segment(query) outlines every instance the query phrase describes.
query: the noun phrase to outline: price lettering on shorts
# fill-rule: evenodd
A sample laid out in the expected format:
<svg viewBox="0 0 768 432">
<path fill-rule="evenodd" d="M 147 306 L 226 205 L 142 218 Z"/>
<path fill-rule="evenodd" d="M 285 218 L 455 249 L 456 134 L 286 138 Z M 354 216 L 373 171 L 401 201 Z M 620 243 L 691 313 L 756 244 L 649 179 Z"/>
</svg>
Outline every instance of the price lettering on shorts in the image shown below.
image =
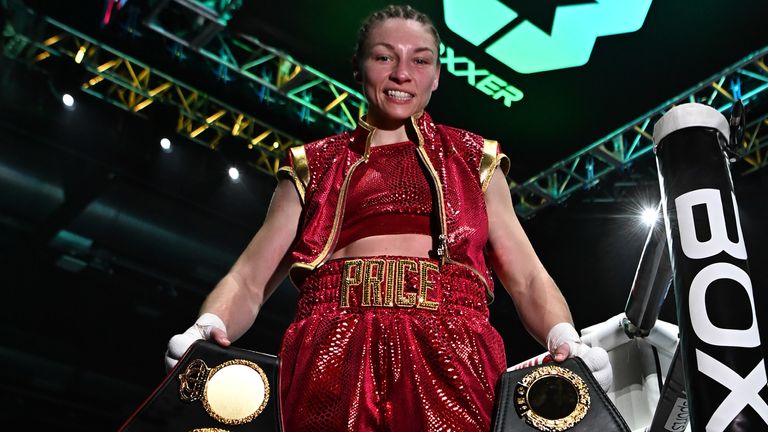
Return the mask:
<svg viewBox="0 0 768 432">
<path fill-rule="evenodd" d="M 376 306 L 383 307 L 398 307 L 437 310 L 440 303 L 430 299 L 434 290 L 434 274 L 439 272 L 439 266 L 433 262 L 404 259 L 392 259 L 388 260 L 380 259 L 355 259 L 346 261 L 343 267 L 339 307 L 344 308 L 350 307 L 350 295 L 354 289 L 359 290 L 359 306 L 368 307 Z M 417 287 L 413 286 L 409 281 L 417 282 Z"/>
</svg>

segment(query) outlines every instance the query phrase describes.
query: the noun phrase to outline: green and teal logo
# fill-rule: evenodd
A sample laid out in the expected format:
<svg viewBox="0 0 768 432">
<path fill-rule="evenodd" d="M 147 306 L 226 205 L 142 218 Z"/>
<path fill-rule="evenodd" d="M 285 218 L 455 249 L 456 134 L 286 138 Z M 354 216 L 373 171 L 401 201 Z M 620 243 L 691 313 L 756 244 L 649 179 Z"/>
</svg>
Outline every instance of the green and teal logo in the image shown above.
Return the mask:
<svg viewBox="0 0 768 432">
<path fill-rule="evenodd" d="M 597 37 L 635 32 L 642 27 L 653 0 L 594 0 L 590 3 L 560 6 L 556 8 L 551 34 L 545 32 L 527 20 L 514 27 L 489 45 L 484 51 L 517 72 L 527 74 L 580 66 L 588 62 L 594 47 Z M 443 0 L 445 21 L 449 29 L 476 46 L 482 44 L 518 17 L 518 13 L 498 0 Z"/>
</svg>

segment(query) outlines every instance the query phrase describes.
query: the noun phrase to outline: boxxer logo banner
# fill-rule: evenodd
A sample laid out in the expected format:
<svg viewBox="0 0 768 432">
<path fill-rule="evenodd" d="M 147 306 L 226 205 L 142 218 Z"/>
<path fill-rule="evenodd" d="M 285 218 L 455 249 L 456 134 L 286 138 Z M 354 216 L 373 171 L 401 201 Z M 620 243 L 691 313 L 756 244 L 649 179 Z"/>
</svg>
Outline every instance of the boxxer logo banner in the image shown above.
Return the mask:
<svg viewBox="0 0 768 432">
<path fill-rule="evenodd" d="M 653 0 L 594 0 L 580 4 L 559 6 L 555 10 L 551 35 L 547 33 L 529 21 L 524 21 L 496 39 L 484 51 L 517 72 L 527 74 L 585 65 L 590 57 L 597 37 L 635 32 L 642 27 Z M 448 28 L 475 46 L 485 42 L 512 22 L 520 14 L 498 0 L 443 0 L 445 22 Z"/>
</svg>

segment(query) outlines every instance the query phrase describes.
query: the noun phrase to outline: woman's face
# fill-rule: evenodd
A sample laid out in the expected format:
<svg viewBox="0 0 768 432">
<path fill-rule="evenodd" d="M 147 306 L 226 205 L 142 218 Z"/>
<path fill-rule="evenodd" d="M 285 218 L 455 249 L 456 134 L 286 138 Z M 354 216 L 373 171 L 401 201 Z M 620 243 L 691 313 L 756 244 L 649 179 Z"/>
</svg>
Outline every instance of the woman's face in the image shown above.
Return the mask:
<svg viewBox="0 0 768 432">
<path fill-rule="evenodd" d="M 438 65 L 438 48 L 434 37 L 426 26 L 414 20 L 391 18 L 376 24 L 369 33 L 364 57 L 361 61 L 362 84 L 369 106 L 367 121 L 373 125 L 382 128 L 394 128 L 400 126 L 414 114 L 423 111 L 430 99 L 432 92 L 437 89 L 440 69 Z"/>
</svg>

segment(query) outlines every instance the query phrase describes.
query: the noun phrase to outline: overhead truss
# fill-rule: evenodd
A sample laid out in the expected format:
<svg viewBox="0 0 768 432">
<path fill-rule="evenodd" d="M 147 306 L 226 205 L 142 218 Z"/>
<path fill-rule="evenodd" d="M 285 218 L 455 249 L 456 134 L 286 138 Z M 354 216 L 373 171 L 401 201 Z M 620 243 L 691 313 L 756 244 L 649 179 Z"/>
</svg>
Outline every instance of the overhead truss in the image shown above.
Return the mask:
<svg viewBox="0 0 768 432">
<path fill-rule="evenodd" d="M 222 79 L 229 79 L 228 72 L 233 72 L 261 87 L 261 91 L 271 93 L 279 104 L 284 104 L 287 109 L 301 112 L 303 122 L 325 122 L 326 129 L 338 132 L 355 129 L 358 117 L 366 111 L 365 98 L 360 93 L 312 68 L 295 60 L 289 55 L 263 43 L 253 36 L 229 31 L 226 27 L 226 23 L 217 12 L 194 0 L 165 0 L 159 2 L 144 22 L 146 26 L 173 42 L 201 55 L 218 66 Z"/>
<path fill-rule="evenodd" d="M 216 150 L 225 138 L 231 137 L 253 152 L 253 156 L 246 159 L 249 164 L 268 174 L 275 174 L 287 148 L 302 144 L 300 140 L 261 121 L 254 117 L 200 91 L 135 59 L 105 45 L 51 18 L 44 18 L 48 25 L 44 31 L 47 36 L 43 41 L 29 41 L 38 48 L 31 61 L 43 66 L 44 62 L 54 56 L 69 58 L 83 66 L 88 75 L 81 84 L 81 90 L 133 113 L 142 114 L 154 104 L 166 104 L 178 108 L 178 116 L 175 129 L 181 135 Z"/>
<path fill-rule="evenodd" d="M 531 218 L 539 211 L 551 205 L 562 203 L 576 192 L 593 188 L 610 173 L 624 169 L 633 162 L 651 155 L 653 148 L 652 128 L 658 119 L 674 106 L 689 102 L 696 102 L 713 106 L 721 112 L 729 112 L 735 99 L 740 99 L 747 106 L 759 97 L 764 97 L 768 88 L 768 47 L 748 56 L 736 64 L 700 83 L 691 89 L 667 101 L 655 109 L 571 156 L 556 163 L 523 183 L 509 182 L 517 214 L 524 218 Z M 749 167 L 744 173 L 766 166 L 768 154 L 766 131 L 768 121 L 765 115 L 755 120 L 751 120 L 737 154 Z"/>
<path fill-rule="evenodd" d="M 89 73 L 80 86 L 83 91 L 133 113 L 153 117 L 151 105 L 165 104 L 178 108 L 176 131 L 183 136 L 216 150 L 225 140 L 233 138 L 253 153 L 245 161 L 267 174 L 274 175 L 287 148 L 302 144 L 300 140 L 212 96 L 52 18 L 42 17 L 42 30 L 36 29 L 37 34 L 44 34 L 43 39 L 14 34 L 12 40 L 24 40 L 20 46 L 31 45 L 37 49 L 32 54 L 32 62 L 45 68 L 46 60 L 55 57 L 71 58 Z M 189 0 L 159 0 L 144 20 L 145 25 L 171 41 L 180 50 L 192 51 L 217 65 L 214 69 L 220 80 L 231 81 L 230 71 L 236 73 L 250 83 L 256 98 L 273 110 L 278 109 L 320 130 L 338 132 L 354 129 L 359 116 L 366 111 L 363 95 L 248 35 L 231 33 L 225 27 L 240 1 L 226 2 L 222 11 L 211 7 L 208 3 Z"/>
<path fill-rule="evenodd" d="M 742 156 L 742 160 L 746 162 L 749 166 L 742 174 L 748 174 L 765 167 L 768 166 L 768 113 L 761 118 L 753 122 L 746 128 L 744 139 L 740 146 L 739 151 Z"/>
</svg>

